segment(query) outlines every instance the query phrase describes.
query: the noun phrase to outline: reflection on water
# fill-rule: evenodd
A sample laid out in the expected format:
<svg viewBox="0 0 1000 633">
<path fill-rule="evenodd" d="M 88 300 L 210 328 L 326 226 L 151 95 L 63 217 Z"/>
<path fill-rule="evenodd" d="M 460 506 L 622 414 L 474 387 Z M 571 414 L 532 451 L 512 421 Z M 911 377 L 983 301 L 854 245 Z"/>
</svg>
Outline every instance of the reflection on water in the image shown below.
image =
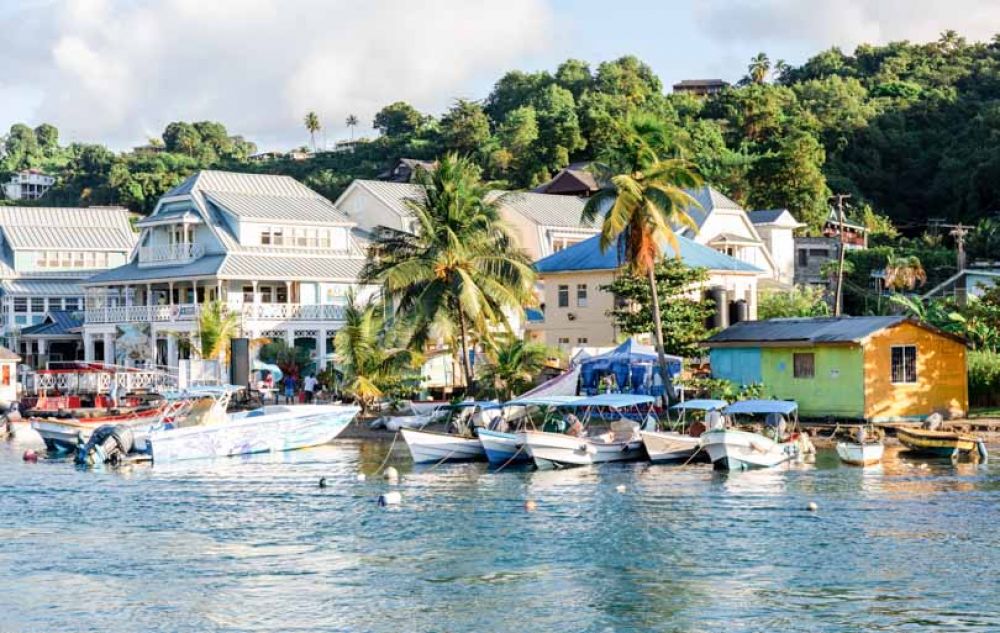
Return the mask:
<svg viewBox="0 0 1000 633">
<path fill-rule="evenodd" d="M 360 483 L 356 473 L 374 474 L 388 455 L 389 443 L 349 442 L 293 453 L 102 472 L 76 470 L 65 458 L 24 465 L 19 458 L 30 439 L 0 445 L 0 610 L 3 630 L 202 631 L 260 630 L 343 631 L 711 631 L 998 630 L 998 602 L 1000 468 L 917 458 L 889 449 L 882 467 L 841 467 L 832 451 L 821 452 L 815 463 L 776 470 L 723 474 L 701 464 L 684 468 L 623 463 L 547 472 L 513 467 L 495 474 L 482 463 L 413 468 L 399 442 L 388 459 L 404 476 L 396 487 L 372 476 Z M 377 507 L 376 496 L 391 488 L 402 492 L 403 504 L 391 509 Z M 527 498 L 538 502 L 534 513 L 523 509 Z"/>
</svg>

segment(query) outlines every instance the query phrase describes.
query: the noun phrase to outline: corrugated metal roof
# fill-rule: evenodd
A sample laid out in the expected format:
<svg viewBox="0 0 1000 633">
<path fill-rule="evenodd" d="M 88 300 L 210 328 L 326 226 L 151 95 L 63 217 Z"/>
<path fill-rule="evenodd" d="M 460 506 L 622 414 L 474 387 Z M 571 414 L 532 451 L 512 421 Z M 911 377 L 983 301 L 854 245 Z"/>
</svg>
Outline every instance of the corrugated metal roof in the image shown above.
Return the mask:
<svg viewBox="0 0 1000 633">
<path fill-rule="evenodd" d="M 783 215 L 787 211 L 784 209 L 770 209 L 768 210 L 757 210 L 749 211 L 748 215 L 751 221 L 755 224 L 765 224 L 774 222 Z"/>
<path fill-rule="evenodd" d="M 130 251 L 138 239 L 129 222 L 129 210 L 118 207 L 93 207 L 89 208 L 67 207 L 0 207 L 0 225 L 13 249 L 53 249 Z"/>
<path fill-rule="evenodd" d="M 865 317 L 828 317 L 773 319 L 761 321 L 746 321 L 735 324 L 707 339 L 706 344 L 742 342 L 752 343 L 773 342 L 828 343 L 843 342 L 857 342 L 881 330 L 898 324 L 907 320 L 905 316 L 869 316 Z"/>
<path fill-rule="evenodd" d="M 351 222 L 347 216 L 335 207 L 330 201 L 314 192 L 312 197 L 292 196 L 282 196 L 213 191 L 203 191 L 208 200 L 238 217 L 250 219 L 268 219 L 298 222 L 331 224 Z"/>
<path fill-rule="evenodd" d="M 695 222 L 700 227 L 703 225 L 708 215 L 714 210 L 720 209 L 744 212 L 743 208 L 737 203 L 712 187 L 706 185 L 693 189 L 687 189 L 686 192 L 701 206 L 692 206 L 687 209 L 687 213 Z"/>
<path fill-rule="evenodd" d="M 526 192 L 511 192 L 495 190 L 490 193 L 498 203 L 502 209 L 516 212 L 539 225 L 578 228 L 582 227 L 596 229 L 600 227 L 601 219 L 597 218 L 592 222 L 585 224 L 581 222 L 581 218 L 586 199 L 573 196 Z"/>
<path fill-rule="evenodd" d="M 408 183 L 402 183 L 359 179 L 352 183 L 367 190 L 381 200 L 399 215 L 407 217 L 411 213 L 407 205 L 407 201 L 414 201 L 421 202 L 424 198 L 424 188 L 420 185 Z"/>
<path fill-rule="evenodd" d="M 84 296 L 84 290 L 79 283 L 69 280 L 43 279 L 18 278 L 5 280 L 0 285 L 5 294 L 12 295 L 41 296 Z"/>
<path fill-rule="evenodd" d="M 78 312 L 58 310 L 48 311 L 44 322 L 22 329 L 21 336 L 63 336 L 74 333 L 73 331 L 82 327 L 83 321 Z"/>
<path fill-rule="evenodd" d="M 218 274 L 222 278 L 274 280 L 355 281 L 365 264 L 364 258 L 358 257 L 273 256 L 264 255 L 229 254 Z"/>
<path fill-rule="evenodd" d="M 164 194 L 165 198 L 188 194 L 194 191 L 226 192 L 276 196 L 310 198 L 319 195 L 290 176 L 207 170 L 201 170 L 188 178 L 179 185 Z"/>
<path fill-rule="evenodd" d="M 175 266 L 153 267 L 140 268 L 136 260 L 123 266 L 101 272 L 83 281 L 82 285 L 89 286 L 110 283 L 141 282 L 155 280 L 165 280 L 181 278 L 202 277 L 214 275 L 220 268 L 225 257 L 224 255 L 207 255 L 192 263 Z"/>
<path fill-rule="evenodd" d="M 167 211 L 163 211 L 140 220 L 135 225 L 139 227 L 155 224 L 161 222 L 176 220 L 181 220 L 197 222 L 201 222 L 201 217 L 197 212 L 187 209 L 174 209 Z"/>
<path fill-rule="evenodd" d="M 620 267 L 617 249 L 612 247 L 602 253 L 600 249 L 600 236 L 595 236 L 564 249 L 538 261 L 534 265 L 538 273 L 550 273 L 592 270 L 613 270 Z M 697 267 L 720 271 L 733 271 L 758 273 L 763 271 L 747 263 L 728 256 L 707 246 L 702 245 L 682 236 L 678 236 L 681 260 L 689 267 Z M 675 257 L 674 250 L 667 244 L 662 244 L 663 257 Z"/>
</svg>

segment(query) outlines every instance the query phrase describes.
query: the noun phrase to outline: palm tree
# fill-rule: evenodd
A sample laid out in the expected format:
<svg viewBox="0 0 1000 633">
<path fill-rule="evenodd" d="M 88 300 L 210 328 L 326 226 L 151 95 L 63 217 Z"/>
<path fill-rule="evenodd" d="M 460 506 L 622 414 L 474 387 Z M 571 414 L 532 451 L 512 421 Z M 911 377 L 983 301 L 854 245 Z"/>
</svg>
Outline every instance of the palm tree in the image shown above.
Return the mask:
<svg viewBox="0 0 1000 633">
<path fill-rule="evenodd" d="M 385 318 L 386 308 L 380 301 L 370 300 L 362 304 L 351 293 L 344 311 L 344 326 L 335 334 L 334 344 L 336 356 L 344 375 L 343 389 L 355 398 L 365 410 L 392 388 L 400 386 L 408 373 L 419 367 L 420 356 L 404 348 L 396 346 L 396 334 Z"/>
<path fill-rule="evenodd" d="M 647 277 L 651 292 L 652 313 L 661 374 L 666 396 L 675 398 L 665 358 L 659 300 L 654 272 L 655 264 L 663 256 L 662 243 L 669 244 L 675 257 L 680 258 L 680 249 L 674 227 L 685 226 L 697 232 L 697 225 L 686 210 L 700 206 L 684 189 L 699 186 L 702 180 L 687 161 L 676 158 L 664 158 L 670 148 L 670 138 L 666 127 L 660 119 L 646 115 L 632 115 L 620 126 L 621 146 L 606 153 L 597 167 L 602 188 L 590 198 L 584 208 L 582 220 L 587 223 L 603 216 L 600 240 L 602 253 L 613 246 L 618 249 L 619 259 L 634 274 Z"/>
<path fill-rule="evenodd" d="M 748 68 L 749 75 L 753 83 L 762 84 L 764 83 L 771 68 L 771 63 L 768 57 L 765 53 L 761 52 L 752 58 Z"/>
<path fill-rule="evenodd" d="M 496 342 L 487 353 L 488 360 L 481 377 L 484 383 L 490 385 L 495 395 L 505 401 L 527 388 L 544 367 L 549 353 L 545 345 L 527 342 L 509 335 Z"/>
<path fill-rule="evenodd" d="M 309 111 L 304 118 L 304 124 L 307 130 L 310 134 L 312 147 L 314 152 L 316 151 L 315 135 L 322 128 L 318 115 L 313 111 Z"/>
<path fill-rule="evenodd" d="M 927 280 L 927 276 L 919 258 L 915 256 L 901 257 L 894 255 L 889 255 L 884 270 L 884 282 L 886 288 L 898 291 L 903 290 L 911 290 L 917 286 L 925 284 Z"/>
<path fill-rule="evenodd" d="M 351 141 L 355 140 L 354 139 L 354 128 L 359 124 L 359 120 L 357 116 L 353 114 L 349 114 L 346 119 L 346 125 L 350 128 L 351 132 Z"/>
<path fill-rule="evenodd" d="M 240 322 L 237 314 L 226 309 L 223 303 L 219 301 L 212 301 L 202 307 L 198 320 L 199 336 L 199 341 L 198 351 L 201 357 L 207 359 L 217 359 L 225 356 L 229 350 L 231 340 L 237 336 Z"/>
<path fill-rule="evenodd" d="M 460 346 L 466 387 L 473 389 L 473 373 L 468 351 L 471 342 L 489 342 L 498 328 L 509 331 L 508 314 L 522 313 L 523 307 L 534 303 L 535 274 L 526 255 L 517 248 L 507 227 L 500 219 L 498 197 L 492 197 L 480 179 L 480 170 L 471 160 L 450 153 L 440 161 L 436 171 L 416 171 L 416 182 L 423 188 L 424 196 L 405 201 L 413 216 L 414 230 L 407 232 L 382 227 L 377 229 L 370 248 L 368 262 L 361 276 L 364 282 L 382 286 L 388 302 L 396 307 L 396 316 L 412 329 L 411 347 L 422 348 L 432 337 L 449 341 L 453 351 Z"/>
</svg>

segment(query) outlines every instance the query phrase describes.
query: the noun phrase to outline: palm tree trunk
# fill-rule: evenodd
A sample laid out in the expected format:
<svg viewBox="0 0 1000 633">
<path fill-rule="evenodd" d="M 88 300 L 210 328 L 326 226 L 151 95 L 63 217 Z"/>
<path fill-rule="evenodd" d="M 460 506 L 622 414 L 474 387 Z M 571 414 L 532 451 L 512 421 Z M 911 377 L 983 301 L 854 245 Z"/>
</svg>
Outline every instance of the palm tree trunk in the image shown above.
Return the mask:
<svg viewBox="0 0 1000 633">
<path fill-rule="evenodd" d="M 662 383 L 664 388 L 663 401 L 664 406 L 668 406 L 670 401 L 676 398 L 673 385 L 668 371 L 663 341 L 662 326 L 657 286 L 655 276 L 654 267 L 651 266 L 647 272 L 651 292 L 652 314 L 655 328 L 656 346 Z"/>
<path fill-rule="evenodd" d="M 469 356 L 467 346 L 466 325 L 463 311 L 458 309 L 461 341 L 462 355 L 462 363 L 465 376 L 466 386 L 466 393 L 470 395 L 473 391 L 473 378 L 472 371 L 469 360 Z"/>
</svg>

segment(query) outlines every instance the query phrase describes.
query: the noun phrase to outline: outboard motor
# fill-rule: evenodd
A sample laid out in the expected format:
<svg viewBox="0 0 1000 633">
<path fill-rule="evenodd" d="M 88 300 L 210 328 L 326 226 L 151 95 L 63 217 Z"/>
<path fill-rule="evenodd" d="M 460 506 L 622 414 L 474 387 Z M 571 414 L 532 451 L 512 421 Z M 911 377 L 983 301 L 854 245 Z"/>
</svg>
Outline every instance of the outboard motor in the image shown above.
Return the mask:
<svg viewBox="0 0 1000 633">
<path fill-rule="evenodd" d="M 76 464 L 91 466 L 98 464 L 104 464 L 119 465 L 134 448 L 134 436 L 132 431 L 129 427 L 122 425 L 103 425 L 96 429 L 86 443 L 78 445 L 75 460 Z"/>
</svg>

